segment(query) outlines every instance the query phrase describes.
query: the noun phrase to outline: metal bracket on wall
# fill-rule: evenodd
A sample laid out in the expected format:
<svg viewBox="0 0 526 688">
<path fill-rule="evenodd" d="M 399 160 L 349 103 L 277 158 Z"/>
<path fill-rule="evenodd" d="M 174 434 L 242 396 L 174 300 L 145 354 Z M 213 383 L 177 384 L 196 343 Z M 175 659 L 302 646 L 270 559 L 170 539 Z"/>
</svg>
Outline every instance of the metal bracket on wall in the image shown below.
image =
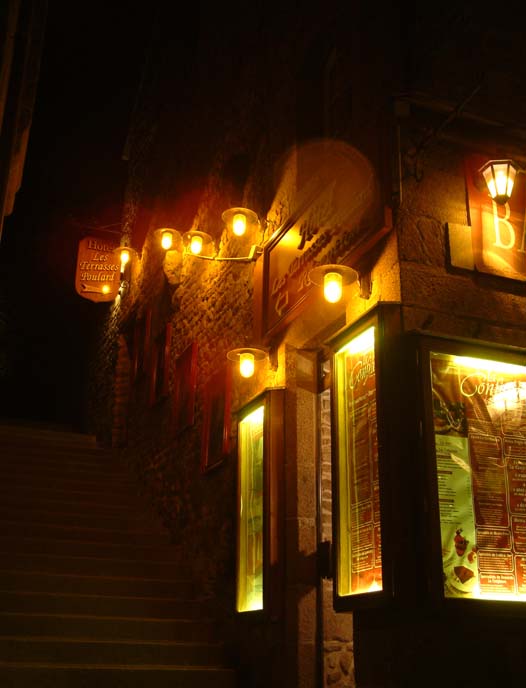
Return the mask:
<svg viewBox="0 0 526 688">
<path fill-rule="evenodd" d="M 369 299 L 371 295 L 372 291 L 372 275 L 370 271 L 365 272 L 359 272 L 358 280 L 360 292 L 360 297 L 364 299 Z"/>
<path fill-rule="evenodd" d="M 328 540 L 323 541 L 318 543 L 317 553 L 318 567 L 318 573 L 321 578 L 326 579 L 333 579 L 332 560 L 332 542 Z"/>
</svg>

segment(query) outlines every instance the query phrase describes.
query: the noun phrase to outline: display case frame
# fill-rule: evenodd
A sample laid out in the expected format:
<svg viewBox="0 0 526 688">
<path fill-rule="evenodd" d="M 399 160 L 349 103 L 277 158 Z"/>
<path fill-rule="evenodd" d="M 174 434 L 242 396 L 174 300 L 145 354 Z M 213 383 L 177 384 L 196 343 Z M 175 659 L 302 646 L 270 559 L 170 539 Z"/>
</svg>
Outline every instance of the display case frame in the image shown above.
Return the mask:
<svg viewBox="0 0 526 688">
<path fill-rule="evenodd" d="M 236 414 L 238 433 L 237 452 L 238 458 L 236 512 L 236 610 L 239 616 L 245 618 L 268 618 L 274 621 L 281 616 L 283 604 L 284 566 L 284 470 L 285 444 L 285 389 L 267 389 L 246 405 Z M 246 458 L 243 454 L 243 439 L 239 434 L 244 419 L 261 407 L 264 414 L 262 463 L 263 461 L 262 528 L 262 591 L 261 608 L 245 609 L 240 599 L 243 584 L 242 577 L 243 560 L 242 531 L 243 527 L 241 506 L 243 493 L 242 478 L 243 463 Z"/>
<path fill-rule="evenodd" d="M 519 348 L 460 338 L 452 338 L 422 333 L 412 333 L 419 384 L 418 408 L 421 412 L 420 454 L 422 458 L 423 510 L 425 529 L 422 536 L 426 546 L 421 551 L 426 560 L 427 597 L 432 604 L 464 613 L 468 610 L 525 616 L 526 611 L 526 469 L 524 480 L 517 469 L 526 464 L 526 429 L 509 433 L 510 424 L 520 422 L 526 411 L 526 401 L 519 397 L 519 383 L 526 388 L 526 351 Z M 511 392 L 520 400 L 499 411 L 500 398 L 515 376 L 517 381 Z M 510 585 L 521 590 L 521 596 L 509 592 Z M 519 564 L 525 575 L 518 577 Z"/>
<path fill-rule="evenodd" d="M 332 443 L 334 608 L 338 611 L 348 611 L 385 604 L 392 600 L 396 587 L 397 563 L 391 535 L 405 518 L 404 509 L 393 509 L 393 505 L 403 501 L 398 483 L 393 477 L 401 468 L 401 421 L 404 405 L 400 403 L 391 408 L 389 403 L 398 393 L 401 369 L 401 312 L 399 303 L 383 303 L 337 334 L 329 342 L 332 364 Z M 361 383 L 369 388 L 360 398 L 358 387 L 347 393 L 344 378 L 351 380 L 351 372 L 345 372 L 339 357 L 347 356 L 345 366 L 352 366 L 354 353 L 346 354 L 346 347 L 365 335 L 374 330 L 374 345 L 360 365 L 369 371 L 361 376 Z M 367 440 L 360 439 L 359 432 L 367 434 Z M 365 497 L 353 500 L 351 493 Z M 365 428 L 363 423 L 364 411 L 367 415 Z M 368 470 L 373 476 L 367 477 Z"/>
</svg>

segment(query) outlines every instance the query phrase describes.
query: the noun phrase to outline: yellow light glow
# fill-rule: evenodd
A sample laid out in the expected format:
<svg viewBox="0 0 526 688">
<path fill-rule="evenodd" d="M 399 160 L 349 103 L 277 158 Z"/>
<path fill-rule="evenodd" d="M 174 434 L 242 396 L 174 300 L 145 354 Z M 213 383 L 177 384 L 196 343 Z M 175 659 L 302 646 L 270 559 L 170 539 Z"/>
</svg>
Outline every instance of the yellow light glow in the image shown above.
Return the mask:
<svg viewBox="0 0 526 688">
<path fill-rule="evenodd" d="M 245 352 L 240 354 L 239 359 L 239 369 L 241 376 L 245 378 L 249 378 L 253 376 L 255 368 L 255 359 L 253 354 L 249 352 Z"/>
<path fill-rule="evenodd" d="M 324 277 L 324 299 L 330 303 L 336 303 L 341 300 L 343 289 L 343 284 L 342 275 L 337 272 L 327 272 Z"/>
<path fill-rule="evenodd" d="M 263 587 L 264 583 L 263 560 L 263 547 L 265 514 L 263 505 L 264 449 L 264 404 L 246 415 L 240 420 L 238 434 L 238 516 L 237 581 L 236 606 L 238 613 L 263 609 Z"/>
<path fill-rule="evenodd" d="M 247 220 L 246 216 L 242 213 L 237 213 L 233 216 L 232 229 L 233 233 L 237 236 L 243 236 L 246 231 Z"/>
<path fill-rule="evenodd" d="M 168 250 L 172 248 L 173 242 L 173 233 L 167 230 L 162 233 L 161 240 L 161 245 L 164 250 Z"/>
<path fill-rule="evenodd" d="M 264 406 L 260 406 L 250 413 L 243 418 L 242 422 L 245 423 L 260 426 L 262 425 L 264 417 Z"/>
<path fill-rule="evenodd" d="M 521 365 L 509 363 L 502 361 L 487 359 L 464 356 L 460 356 L 451 354 L 447 357 L 454 363 L 467 368 L 474 368 L 483 371 L 488 371 L 501 373 L 516 374 L 524 373 L 525 368 Z"/>
<path fill-rule="evenodd" d="M 124 272 L 125 268 L 127 264 L 130 260 L 130 251 L 127 249 L 122 249 L 120 252 L 121 272 Z"/>
<path fill-rule="evenodd" d="M 337 352 L 339 354 L 346 351 L 351 354 L 360 353 L 358 352 L 368 351 L 374 347 L 375 330 L 374 326 L 372 326 L 354 338 Z"/>
<path fill-rule="evenodd" d="M 509 197 L 511 194 L 513 187 L 513 180 L 509 179 L 503 170 L 497 170 L 495 175 L 495 179 L 491 179 L 488 186 L 490 193 L 491 197 L 494 198 L 505 195 Z"/>
<path fill-rule="evenodd" d="M 106 284 L 104 284 L 101 290 L 103 294 L 107 294 L 110 293 L 111 290 L 110 285 Z"/>
<path fill-rule="evenodd" d="M 203 240 L 201 236 L 197 235 L 192 235 L 190 242 L 190 250 L 194 255 L 198 255 L 201 253 L 203 245 Z"/>
</svg>

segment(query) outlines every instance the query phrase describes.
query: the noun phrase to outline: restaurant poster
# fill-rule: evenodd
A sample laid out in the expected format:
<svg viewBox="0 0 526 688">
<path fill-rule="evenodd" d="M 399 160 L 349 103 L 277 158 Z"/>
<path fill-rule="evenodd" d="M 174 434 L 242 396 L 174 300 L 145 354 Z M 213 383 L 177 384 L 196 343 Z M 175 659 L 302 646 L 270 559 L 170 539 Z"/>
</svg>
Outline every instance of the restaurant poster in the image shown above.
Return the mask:
<svg viewBox="0 0 526 688">
<path fill-rule="evenodd" d="M 378 465 L 377 412 L 375 355 L 375 328 L 371 327 L 350 341 L 336 353 L 336 392 L 338 420 L 339 527 L 338 560 L 338 594 L 342 596 L 373 592 L 382 590 L 379 477 Z"/>
<path fill-rule="evenodd" d="M 449 598 L 493 599 L 498 600 L 526 600 L 526 366 L 491 360 L 440 353 L 430 353 L 433 416 L 444 587 L 444 595 Z"/>
</svg>

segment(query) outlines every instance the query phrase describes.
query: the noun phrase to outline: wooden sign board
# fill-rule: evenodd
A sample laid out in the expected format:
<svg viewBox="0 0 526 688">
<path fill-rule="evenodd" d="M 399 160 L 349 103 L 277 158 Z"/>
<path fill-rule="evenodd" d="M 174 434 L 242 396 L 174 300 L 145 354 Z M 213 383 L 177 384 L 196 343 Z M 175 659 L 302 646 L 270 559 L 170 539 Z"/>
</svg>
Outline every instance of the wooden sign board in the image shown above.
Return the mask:
<svg viewBox="0 0 526 688">
<path fill-rule="evenodd" d="M 321 265 L 339 263 L 352 265 L 351 255 L 359 245 L 365 246 L 384 227 L 385 221 L 379 180 L 370 161 L 356 149 L 342 142 L 313 142 L 302 146 L 289 166 L 295 170 L 295 183 L 289 183 L 283 200 L 277 195 L 278 200 L 289 210 L 288 219 L 274 235 L 265 248 L 262 281 L 261 329 L 264 336 L 272 336 L 290 320 L 297 316 L 306 303 L 307 295 L 312 285 L 308 275 L 311 268 Z"/>
<path fill-rule="evenodd" d="M 120 264 L 114 252 L 119 244 L 110 240 L 89 236 L 84 238 L 79 242 L 76 267 L 75 287 L 78 294 L 82 297 L 95 302 L 106 302 L 114 300 L 119 290 L 120 284 Z"/>
</svg>

